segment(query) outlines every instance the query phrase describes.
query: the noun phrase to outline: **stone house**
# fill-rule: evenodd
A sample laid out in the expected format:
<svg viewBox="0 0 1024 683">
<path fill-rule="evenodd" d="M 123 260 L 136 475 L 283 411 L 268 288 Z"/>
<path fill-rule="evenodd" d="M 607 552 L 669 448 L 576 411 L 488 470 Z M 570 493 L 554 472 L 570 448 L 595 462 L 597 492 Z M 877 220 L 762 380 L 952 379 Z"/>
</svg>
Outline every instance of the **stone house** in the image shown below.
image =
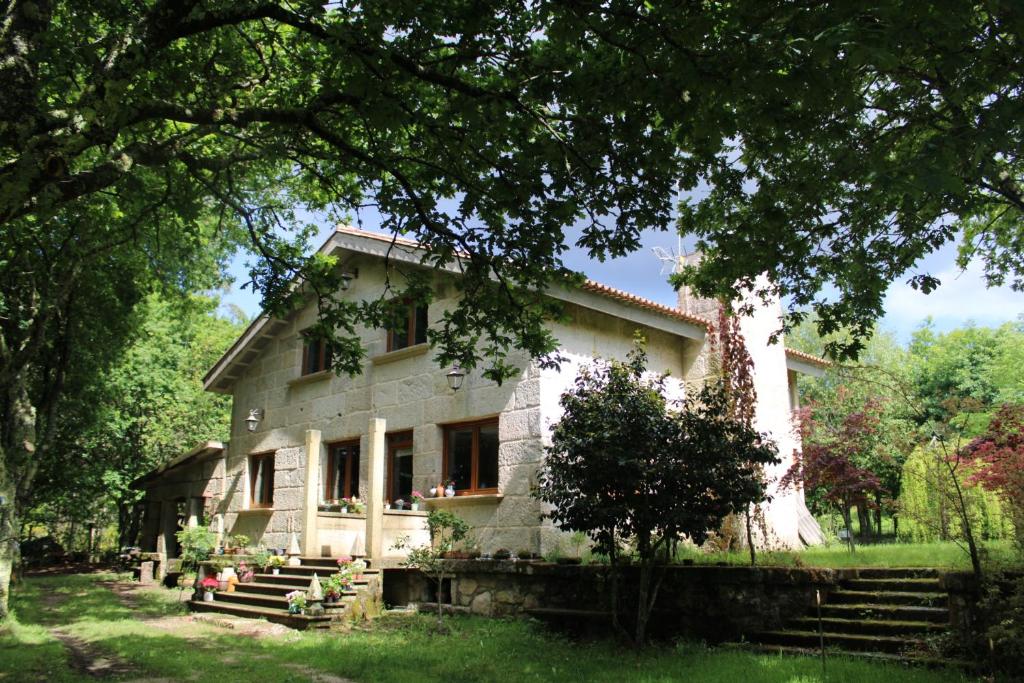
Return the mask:
<svg viewBox="0 0 1024 683">
<path fill-rule="evenodd" d="M 253 542 L 284 548 L 295 532 L 304 555 L 365 554 L 386 567 L 402 557 L 391 545 L 403 534 L 425 541 L 424 517 L 432 507 L 451 508 L 473 525 L 472 542 L 486 553 L 502 548 L 547 554 L 563 546 L 564 536 L 542 517 L 542 505 L 530 495 L 551 425 L 559 418 L 558 398 L 576 376 L 578 367 L 596 357 L 625 357 L 637 329 L 647 338 L 651 370 L 670 372 L 670 390 L 681 393 L 707 375 L 707 321 L 697 314 L 705 303 L 682 294 L 680 308 L 672 308 L 589 280 L 581 288 L 552 290 L 549 295 L 563 302 L 568 318 L 551 326 L 566 361 L 559 370 L 543 369 L 524 355 L 515 359 L 522 373 L 500 386 L 471 371 L 457 392 L 448 387 L 447 371 L 434 362 L 423 332 L 453 300 L 452 272 L 436 276 L 435 299 L 427 309 L 410 310 L 406 330 L 361 329 L 360 336 L 368 354 L 362 374 L 338 377 L 329 368 L 329 351 L 300 334 L 316 319 L 312 306 L 284 320 L 258 317 L 206 375 L 206 389 L 233 395 L 230 443 L 207 442 L 135 483 L 145 491 L 142 549 L 174 554 L 174 531 L 182 525 L 212 524 L 223 533 L 244 534 Z M 774 435 L 785 462 L 770 476 L 781 477 L 796 446 L 791 421 L 797 373 L 821 374 L 823 361 L 767 342 L 778 326 L 778 306 L 741 320 L 754 365 L 758 398 L 757 427 Z M 344 272 L 353 274 L 345 296 L 376 298 L 383 292 L 388 268 L 419 263 L 420 254 L 414 242 L 349 228 L 338 228 L 320 250 L 337 256 Z M 775 542 L 788 546 L 814 542 L 821 536 L 799 493 L 777 494 L 766 514 Z M 456 496 L 428 498 L 420 510 L 397 510 L 392 503 L 454 480 Z M 367 504 L 364 512 L 341 512 L 330 502 L 355 495 Z"/>
</svg>

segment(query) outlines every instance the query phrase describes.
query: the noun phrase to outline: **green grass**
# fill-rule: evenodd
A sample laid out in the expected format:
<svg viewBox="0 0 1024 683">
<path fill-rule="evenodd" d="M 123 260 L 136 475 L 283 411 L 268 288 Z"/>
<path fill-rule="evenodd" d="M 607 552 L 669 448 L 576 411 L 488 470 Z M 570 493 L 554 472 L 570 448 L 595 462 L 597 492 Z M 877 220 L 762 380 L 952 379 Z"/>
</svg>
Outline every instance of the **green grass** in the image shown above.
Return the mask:
<svg viewBox="0 0 1024 683">
<path fill-rule="evenodd" d="M 786 551 L 764 552 L 758 553 L 758 564 L 763 566 L 854 567 L 932 567 L 951 569 L 970 570 L 969 556 L 961 547 L 951 542 L 935 542 L 931 543 L 889 543 L 869 545 L 855 545 L 855 550 L 851 553 L 845 544 L 836 543 L 792 552 Z M 699 564 L 711 564 L 722 562 L 732 565 L 750 565 L 750 557 L 748 551 L 738 551 L 706 553 L 694 548 L 680 548 L 678 559 L 690 559 Z M 1018 566 L 1021 560 L 1008 540 L 986 543 L 983 549 L 987 568 Z"/>
<path fill-rule="evenodd" d="M 92 575 L 33 579 L 18 587 L 14 602 L 20 620 L 0 634 L 0 681 L 85 681 L 69 669 L 60 646 L 46 630 L 55 624 L 105 653 L 113 653 L 132 664 L 134 671 L 128 678 L 164 678 L 203 681 L 309 681 L 317 672 L 362 681 L 400 682 L 463 681 L 554 681 L 663 682 L 683 680 L 734 683 L 822 681 L 818 658 L 751 654 L 688 643 L 672 647 L 653 647 L 638 655 L 610 641 L 573 642 L 548 632 L 531 622 L 464 617 L 447 619 L 453 632 L 443 636 L 432 633 L 432 617 L 396 616 L 380 618 L 369 627 L 346 632 L 292 633 L 284 637 L 252 638 L 208 624 L 183 622 L 170 629 L 135 619 L 138 615 L 153 616 L 176 613 L 176 591 L 154 590 L 143 599 L 139 610 L 126 609 Z M 959 672 L 910 668 L 834 657 L 829 660 L 829 681 L 871 681 L 896 680 L 912 683 L 934 683 L 966 680 Z M 70 598 L 63 606 L 46 607 L 40 598 L 54 590 Z"/>
</svg>

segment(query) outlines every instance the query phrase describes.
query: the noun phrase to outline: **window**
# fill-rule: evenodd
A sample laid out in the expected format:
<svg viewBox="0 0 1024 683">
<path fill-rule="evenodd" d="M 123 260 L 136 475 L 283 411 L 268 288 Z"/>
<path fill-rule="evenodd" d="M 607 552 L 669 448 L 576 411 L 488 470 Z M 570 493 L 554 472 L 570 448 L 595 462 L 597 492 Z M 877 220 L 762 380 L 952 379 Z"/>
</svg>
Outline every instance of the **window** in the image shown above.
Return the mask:
<svg viewBox="0 0 1024 683">
<path fill-rule="evenodd" d="M 333 444 L 329 446 L 327 466 L 326 486 L 324 496 L 324 500 L 336 500 L 353 496 L 359 497 L 360 446 L 358 441 Z"/>
<path fill-rule="evenodd" d="M 303 350 L 302 369 L 301 375 L 307 375 L 327 370 L 331 367 L 333 356 L 332 350 L 326 341 L 318 339 L 309 339 L 305 341 Z"/>
<path fill-rule="evenodd" d="M 386 488 L 386 499 L 392 501 L 401 500 L 409 502 L 411 498 L 413 474 L 413 436 L 411 431 L 388 435 L 387 483 Z"/>
<path fill-rule="evenodd" d="M 483 493 L 496 493 L 498 485 L 498 420 L 494 419 L 467 424 L 446 426 L 444 434 L 444 470 L 447 482 L 454 481 L 456 492 L 460 494 Z"/>
<path fill-rule="evenodd" d="M 387 352 L 394 351 L 406 348 L 414 345 L 426 343 L 427 317 L 427 308 L 424 304 L 409 307 L 405 322 L 405 327 L 388 331 L 387 340 Z"/>
<path fill-rule="evenodd" d="M 274 469 L 274 454 L 270 453 L 250 455 L 250 508 L 273 508 Z"/>
</svg>

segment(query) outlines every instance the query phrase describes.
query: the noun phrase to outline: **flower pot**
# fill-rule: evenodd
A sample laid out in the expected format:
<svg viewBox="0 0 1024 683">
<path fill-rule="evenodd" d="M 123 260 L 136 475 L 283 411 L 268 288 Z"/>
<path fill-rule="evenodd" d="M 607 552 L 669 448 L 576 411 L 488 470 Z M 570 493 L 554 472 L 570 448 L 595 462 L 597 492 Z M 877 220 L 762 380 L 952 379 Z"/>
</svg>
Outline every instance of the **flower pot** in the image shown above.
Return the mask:
<svg viewBox="0 0 1024 683">
<path fill-rule="evenodd" d="M 437 497 L 437 491 L 438 491 L 437 487 L 433 487 L 429 489 L 429 493 L 430 497 Z"/>
<path fill-rule="evenodd" d="M 279 575 L 280 573 L 280 568 L 278 567 L 273 567 L 272 570 L 271 569 L 273 575 Z"/>
<path fill-rule="evenodd" d="M 454 497 L 455 495 L 455 491 L 454 487 L 450 486 L 445 489 L 445 496 L 448 497 Z"/>
<path fill-rule="evenodd" d="M 297 615 L 302 613 L 302 608 L 298 605 L 290 604 L 288 608 L 288 613 L 293 615 Z"/>
<path fill-rule="evenodd" d="M 419 503 L 412 503 L 410 507 L 411 511 L 418 511 L 419 509 Z"/>
<path fill-rule="evenodd" d="M 215 593 L 212 591 L 204 591 L 203 596 L 203 602 L 213 602 L 215 598 L 214 599 Z"/>
</svg>

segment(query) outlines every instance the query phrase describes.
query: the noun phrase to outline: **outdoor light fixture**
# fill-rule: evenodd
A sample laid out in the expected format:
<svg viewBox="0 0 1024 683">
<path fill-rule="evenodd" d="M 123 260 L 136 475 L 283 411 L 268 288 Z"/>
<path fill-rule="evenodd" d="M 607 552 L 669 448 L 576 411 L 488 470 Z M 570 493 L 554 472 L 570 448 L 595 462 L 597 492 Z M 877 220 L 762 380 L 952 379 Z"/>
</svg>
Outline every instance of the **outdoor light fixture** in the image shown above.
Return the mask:
<svg viewBox="0 0 1024 683">
<path fill-rule="evenodd" d="M 247 429 L 250 433 L 255 431 L 260 421 L 263 419 L 264 413 L 263 409 L 259 408 L 250 409 L 246 422 Z"/>
<path fill-rule="evenodd" d="M 446 375 L 447 381 L 449 386 L 452 391 L 457 391 L 462 385 L 466 374 L 464 370 L 460 367 L 458 363 L 455 363 L 451 370 Z"/>
<path fill-rule="evenodd" d="M 341 272 L 341 280 L 340 287 L 342 291 L 347 291 L 349 288 L 352 280 L 358 278 L 358 268 Z"/>
</svg>

